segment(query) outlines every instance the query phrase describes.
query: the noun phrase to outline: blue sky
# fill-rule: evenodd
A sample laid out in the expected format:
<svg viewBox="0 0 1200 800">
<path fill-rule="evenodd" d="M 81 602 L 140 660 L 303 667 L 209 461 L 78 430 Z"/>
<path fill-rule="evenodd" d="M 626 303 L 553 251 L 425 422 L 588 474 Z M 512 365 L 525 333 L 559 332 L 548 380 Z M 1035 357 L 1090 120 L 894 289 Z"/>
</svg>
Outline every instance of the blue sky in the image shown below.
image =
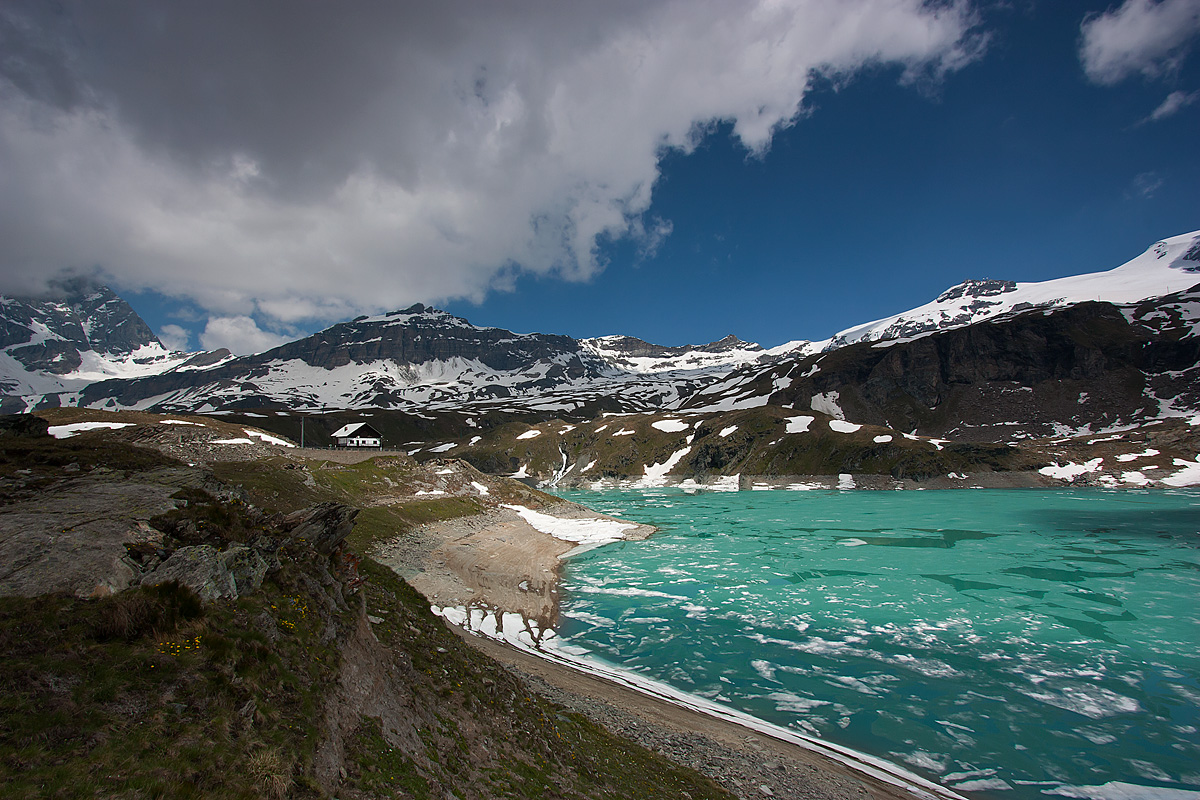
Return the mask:
<svg viewBox="0 0 1200 800">
<path fill-rule="evenodd" d="M 822 339 L 846 327 L 917 306 L 966 278 L 1037 280 L 1113 268 L 1162 238 L 1200 228 L 1200 0 L 978 0 L 794 0 L 737 4 L 714 0 L 620 0 L 566 6 L 537 0 L 390 4 L 123 2 L 99 10 L 87 2 L 65 2 L 55 14 L 34 0 L 17 0 L 0 11 L 0 162 L 0 291 L 20 294 L 59 274 L 92 274 L 117 288 L 169 344 L 252 352 L 355 316 L 425 302 L 485 325 L 586 337 L 618 332 L 669 345 L 712 341 L 729 333 L 770 346 L 796 338 Z"/>
<path fill-rule="evenodd" d="M 765 157 L 755 158 L 730 138 L 728 125 L 713 132 L 695 153 L 667 156 L 649 213 L 672 221 L 674 229 L 653 258 L 640 260 L 628 243 L 607 247 L 608 267 L 586 285 L 538 278 L 519 282 L 516 292 L 491 295 L 482 305 L 456 301 L 446 308 L 479 324 L 589 336 L 621 333 L 668 345 L 711 341 L 729 333 L 770 347 L 791 339 L 823 339 L 844 328 L 923 304 L 963 279 L 988 277 L 1029 281 L 1114 268 L 1162 238 L 1200 228 L 1200 103 L 1162 120 L 1144 122 L 1170 92 L 1200 88 L 1200 58 L 1189 58 L 1178 74 L 1162 80 L 1128 79 L 1115 86 L 1097 86 L 1085 76 L 1077 51 L 1081 20 L 1089 10 L 1106 10 L 1107 3 L 1054 2 L 988 15 L 993 38 L 986 56 L 927 91 L 898 85 L 896 69 L 877 69 L 838 89 L 827 85 L 805 98 L 811 114 L 776 137 Z"/>
</svg>

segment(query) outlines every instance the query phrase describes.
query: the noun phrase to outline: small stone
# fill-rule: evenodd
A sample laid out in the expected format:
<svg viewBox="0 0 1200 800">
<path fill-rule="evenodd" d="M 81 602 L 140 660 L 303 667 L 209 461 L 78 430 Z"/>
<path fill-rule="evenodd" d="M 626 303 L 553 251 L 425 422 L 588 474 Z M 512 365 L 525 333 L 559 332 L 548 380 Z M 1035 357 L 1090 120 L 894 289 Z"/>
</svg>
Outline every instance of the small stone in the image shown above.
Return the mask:
<svg viewBox="0 0 1200 800">
<path fill-rule="evenodd" d="M 774 791 L 767 785 L 763 784 L 758 787 L 759 793 L 765 796 L 772 797 L 774 796 Z"/>
</svg>

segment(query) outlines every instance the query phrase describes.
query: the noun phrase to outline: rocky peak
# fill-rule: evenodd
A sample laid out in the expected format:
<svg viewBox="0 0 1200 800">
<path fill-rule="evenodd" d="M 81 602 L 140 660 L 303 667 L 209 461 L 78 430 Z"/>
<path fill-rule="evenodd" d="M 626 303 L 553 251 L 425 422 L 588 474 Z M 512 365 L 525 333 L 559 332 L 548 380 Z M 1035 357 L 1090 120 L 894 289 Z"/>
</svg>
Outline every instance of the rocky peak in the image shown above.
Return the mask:
<svg viewBox="0 0 1200 800">
<path fill-rule="evenodd" d="M 950 288 L 937 297 L 935 302 L 942 303 L 966 297 L 978 298 L 995 296 L 1014 291 L 1017 287 L 1015 281 L 989 279 L 977 280 L 971 279 Z"/>
<path fill-rule="evenodd" d="M 738 350 L 751 350 L 756 351 L 764 349 L 759 345 L 752 342 L 745 342 L 733 334 L 729 334 L 718 341 L 692 348 L 700 351 L 714 353 L 720 353 Z"/>
<path fill-rule="evenodd" d="M 103 356 L 125 358 L 146 345 L 164 349 L 152 330 L 129 305 L 109 288 L 84 279 L 75 279 L 51 285 L 50 292 L 40 297 L 0 297 L 0 347 L 27 368 L 62 375 L 77 369 L 82 362 L 81 352 L 93 351 Z"/>
</svg>

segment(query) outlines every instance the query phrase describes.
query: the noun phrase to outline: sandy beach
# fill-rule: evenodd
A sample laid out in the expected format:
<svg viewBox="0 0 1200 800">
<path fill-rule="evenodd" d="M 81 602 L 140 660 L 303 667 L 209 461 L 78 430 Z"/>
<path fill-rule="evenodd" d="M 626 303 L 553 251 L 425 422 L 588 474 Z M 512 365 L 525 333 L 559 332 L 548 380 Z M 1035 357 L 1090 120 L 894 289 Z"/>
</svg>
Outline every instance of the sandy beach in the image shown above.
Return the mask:
<svg viewBox="0 0 1200 800">
<path fill-rule="evenodd" d="M 740 798 L 794 798 L 899 800 L 916 796 L 908 789 L 859 771 L 842 762 L 743 725 L 649 695 L 631 686 L 574 668 L 568 664 L 450 625 L 464 640 L 505 665 L 534 690 L 620 734 L 711 777 Z M 377 549 L 371 555 L 402 575 L 436 607 L 488 609 L 499 617 L 507 612 L 535 622 L 541 630 L 554 627 L 558 614 L 558 571 L 562 557 L 580 544 L 560 539 L 538 529 L 513 508 L 500 507 L 479 515 L 426 525 Z M 559 519 L 619 521 L 566 501 L 540 511 Z M 627 538 L 645 538 L 653 528 L 629 525 Z M 951 791 L 934 791 L 942 797 L 952 797 Z"/>
</svg>

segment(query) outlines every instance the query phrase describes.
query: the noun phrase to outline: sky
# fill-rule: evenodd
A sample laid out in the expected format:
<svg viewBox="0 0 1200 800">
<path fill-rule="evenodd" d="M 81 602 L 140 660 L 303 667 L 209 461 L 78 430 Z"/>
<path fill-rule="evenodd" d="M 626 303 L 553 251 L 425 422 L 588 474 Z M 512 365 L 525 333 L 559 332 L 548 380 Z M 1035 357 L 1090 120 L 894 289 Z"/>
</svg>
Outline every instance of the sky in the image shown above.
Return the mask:
<svg viewBox="0 0 1200 800">
<path fill-rule="evenodd" d="M 967 278 L 1041 280 L 1116 267 L 1160 239 L 1200 228 L 1200 0 L 658 0 L 443 2 L 158 2 L 5 0 L 0 6 L 0 292 L 27 296 L 68 275 L 93 276 L 120 292 L 170 347 L 256 352 L 355 316 L 426 303 L 484 325 L 584 337 L 620 333 L 667 345 L 708 342 L 730 334 L 769 346 L 796 339 L 824 339 L 842 329 L 920 305 Z"/>
</svg>

